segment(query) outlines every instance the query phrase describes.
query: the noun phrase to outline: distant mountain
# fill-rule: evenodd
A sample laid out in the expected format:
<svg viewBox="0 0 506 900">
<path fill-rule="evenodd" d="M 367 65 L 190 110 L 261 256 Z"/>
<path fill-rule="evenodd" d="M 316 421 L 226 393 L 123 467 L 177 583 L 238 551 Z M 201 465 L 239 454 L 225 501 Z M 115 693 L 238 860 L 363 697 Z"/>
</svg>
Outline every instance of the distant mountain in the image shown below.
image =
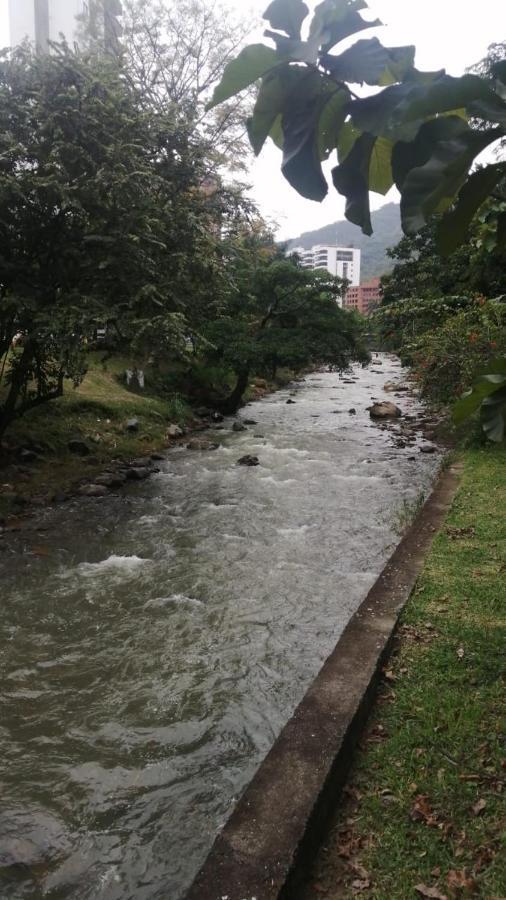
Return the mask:
<svg viewBox="0 0 506 900">
<path fill-rule="evenodd" d="M 313 231 L 303 233 L 298 237 L 286 242 L 288 250 L 299 245 L 309 250 L 313 245 L 321 244 L 325 245 L 352 246 L 358 248 L 362 251 L 361 262 L 361 282 L 376 276 L 381 276 L 392 269 L 393 263 L 386 255 L 387 248 L 395 246 L 402 236 L 400 221 L 400 212 L 398 204 L 389 203 L 372 213 L 373 236 L 369 237 L 363 234 L 358 227 L 346 221 L 340 221 Z"/>
</svg>

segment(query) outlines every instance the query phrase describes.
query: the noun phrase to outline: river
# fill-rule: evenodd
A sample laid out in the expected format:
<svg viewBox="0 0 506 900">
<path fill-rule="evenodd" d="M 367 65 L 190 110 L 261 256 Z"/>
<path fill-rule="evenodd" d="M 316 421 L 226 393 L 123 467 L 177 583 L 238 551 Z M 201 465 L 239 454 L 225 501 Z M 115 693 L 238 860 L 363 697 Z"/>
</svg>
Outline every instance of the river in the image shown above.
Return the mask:
<svg viewBox="0 0 506 900">
<path fill-rule="evenodd" d="M 2 900 L 49 898 L 53 900 L 179 900 L 232 808 L 397 544 L 398 515 L 430 488 L 440 457 L 396 446 L 395 427 L 384 429 L 369 418 L 371 398 L 386 399 L 382 384 L 402 374 L 396 360 L 386 357 L 368 369 L 356 368 L 348 383 L 336 373 L 316 373 L 284 391 L 249 405 L 241 414 L 258 422 L 243 433 L 232 433 L 230 419 L 216 435 L 222 446 L 212 453 L 172 449 L 155 477 L 100 500 L 79 500 L 41 513 L 21 532 L 0 537 L 2 673 L 0 733 L 0 855 Z M 406 394 L 394 401 L 413 416 L 420 411 L 416 400 Z M 235 464 L 243 454 L 257 454 L 261 465 L 248 469 Z"/>
</svg>

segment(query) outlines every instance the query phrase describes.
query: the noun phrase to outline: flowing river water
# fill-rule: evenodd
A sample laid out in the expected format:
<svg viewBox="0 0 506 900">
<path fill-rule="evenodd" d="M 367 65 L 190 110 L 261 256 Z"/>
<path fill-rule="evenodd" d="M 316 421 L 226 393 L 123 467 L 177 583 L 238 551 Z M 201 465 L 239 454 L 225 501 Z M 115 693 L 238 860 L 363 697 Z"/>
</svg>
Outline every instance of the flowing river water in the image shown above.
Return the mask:
<svg viewBox="0 0 506 900">
<path fill-rule="evenodd" d="M 379 365 L 355 370 L 350 384 L 334 373 L 320 373 L 250 406 L 241 414 L 258 421 L 244 433 L 232 433 L 230 420 L 216 436 L 221 448 L 211 453 L 172 449 L 152 479 L 101 500 L 83 500 L 41 513 L 27 530 L 0 538 L 2 671 L 0 706 L 0 858 L 2 899 L 173 900 L 182 897 L 235 801 L 283 727 L 394 548 L 399 513 L 430 488 L 440 457 L 420 453 L 421 434 L 413 448 L 396 447 L 396 426 L 386 429 L 372 422 L 366 409 L 372 398 L 386 399 L 382 384 L 402 374 L 398 362 L 385 356 Z M 395 400 L 408 413 L 419 414 L 418 401 L 407 395 Z M 247 453 L 260 457 L 257 468 L 237 467 L 236 460 Z"/>
</svg>

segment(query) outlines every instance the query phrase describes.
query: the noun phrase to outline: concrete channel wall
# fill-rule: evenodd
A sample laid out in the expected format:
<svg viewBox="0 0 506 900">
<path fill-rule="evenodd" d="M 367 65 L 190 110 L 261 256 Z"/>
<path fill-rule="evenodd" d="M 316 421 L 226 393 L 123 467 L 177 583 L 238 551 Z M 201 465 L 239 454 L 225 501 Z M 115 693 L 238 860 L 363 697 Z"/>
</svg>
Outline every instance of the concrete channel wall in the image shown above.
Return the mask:
<svg viewBox="0 0 506 900">
<path fill-rule="evenodd" d="M 414 587 L 435 533 L 441 526 L 452 503 L 459 481 L 459 467 L 452 467 L 441 474 L 432 494 L 359 609 L 346 628 L 334 650 L 257 772 L 213 846 L 207 859 L 186 896 L 186 900 L 293 900 L 299 882 L 320 844 L 352 761 L 354 749 L 370 710 L 382 668 L 387 658 L 400 615 Z"/>
</svg>

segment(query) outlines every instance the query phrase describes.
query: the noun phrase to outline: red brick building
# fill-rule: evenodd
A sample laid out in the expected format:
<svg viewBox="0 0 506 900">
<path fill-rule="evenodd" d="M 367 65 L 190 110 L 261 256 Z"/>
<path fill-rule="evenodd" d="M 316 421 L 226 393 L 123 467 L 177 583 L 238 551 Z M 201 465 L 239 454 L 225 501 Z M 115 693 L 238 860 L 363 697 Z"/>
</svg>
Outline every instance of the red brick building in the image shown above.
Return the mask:
<svg viewBox="0 0 506 900">
<path fill-rule="evenodd" d="M 381 298 L 380 278 L 374 278 L 356 287 L 350 287 L 344 299 L 344 307 L 347 308 L 355 309 L 365 316 L 369 315 L 379 303 Z"/>
</svg>

